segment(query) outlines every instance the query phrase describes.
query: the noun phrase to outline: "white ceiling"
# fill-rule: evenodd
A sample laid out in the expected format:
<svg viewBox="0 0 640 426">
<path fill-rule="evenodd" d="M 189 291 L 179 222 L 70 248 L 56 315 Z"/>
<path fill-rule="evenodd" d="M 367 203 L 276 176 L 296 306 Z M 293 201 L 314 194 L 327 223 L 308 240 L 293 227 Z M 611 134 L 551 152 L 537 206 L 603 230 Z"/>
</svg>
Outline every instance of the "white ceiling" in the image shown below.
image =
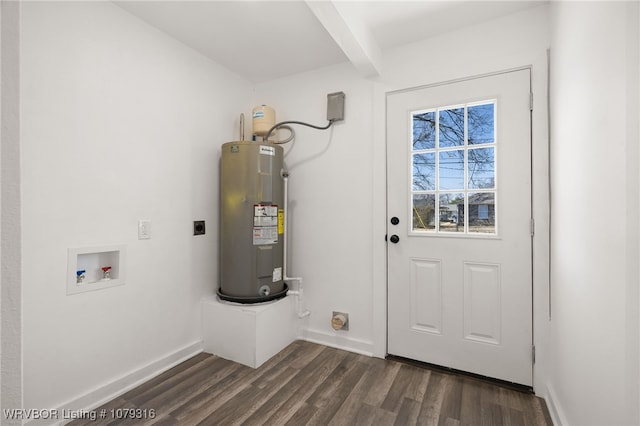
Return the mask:
<svg viewBox="0 0 640 426">
<path fill-rule="evenodd" d="M 347 61 L 351 61 L 365 77 L 378 74 L 380 52 L 398 45 L 414 42 L 542 4 L 545 0 L 461 1 L 388 1 L 366 0 L 355 1 L 331 0 L 248 1 L 244 0 L 156 1 L 123 0 L 114 3 L 229 69 L 256 83 Z"/>
</svg>

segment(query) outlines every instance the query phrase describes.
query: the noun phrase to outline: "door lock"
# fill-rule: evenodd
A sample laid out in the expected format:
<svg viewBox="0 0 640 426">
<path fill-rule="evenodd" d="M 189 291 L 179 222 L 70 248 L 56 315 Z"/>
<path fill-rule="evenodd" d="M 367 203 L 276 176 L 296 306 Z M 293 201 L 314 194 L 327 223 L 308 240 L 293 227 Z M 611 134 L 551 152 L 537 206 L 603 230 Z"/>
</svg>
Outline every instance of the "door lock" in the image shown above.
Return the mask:
<svg viewBox="0 0 640 426">
<path fill-rule="evenodd" d="M 390 237 L 390 241 L 395 244 L 397 244 L 399 241 L 400 240 L 399 236 L 394 234 Z"/>
<path fill-rule="evenodd" d="M 399 218 L 397 217 L 392 217 L 390 221 L 392 225 L 398 225 L 399 223 Z"/>
</svg>

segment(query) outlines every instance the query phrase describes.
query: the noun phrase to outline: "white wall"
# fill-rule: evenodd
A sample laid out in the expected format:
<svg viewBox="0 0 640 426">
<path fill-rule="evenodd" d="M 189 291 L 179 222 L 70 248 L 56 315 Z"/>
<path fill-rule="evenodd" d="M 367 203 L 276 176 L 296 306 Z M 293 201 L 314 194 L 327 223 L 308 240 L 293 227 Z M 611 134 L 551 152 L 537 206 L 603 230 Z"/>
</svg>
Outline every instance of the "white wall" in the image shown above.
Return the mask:
<svg viewBox="0 0 640 426">
<path fill-rule="evenodd" d="M 536 241 L 536 314 L 544 322 L 547 318 L 547 250 L 545 233 L 548 228 L 546 190 L 547 184 L 546 93 L 546 50 L 548 46 L 548 8 L 543 6 L 506 18 L 496 20 L 383 53 L 383 68 L 380 78 L 372 80 L 359 77 L 349 63 L 258 85 L 254 102 L 270 104 L 277 110 L 277 120 L 302 120 L 323 125 L 325 117 L 326 93 L 343 90 L 346 95 L 345 121 L 335 125 L 332 133 L 296 127 L 297 139 L 285 161 L 292 167 L 290 195 L 292 204 L 290 236 L 292 240 L 290 262 L 292 274 L 304 276 L 306 301 L 312 315 L 303 322 L 303 337 L 316 341 L 378 356 L 386 355 L 386 234 L 385 117 L 385 92 L 523 66 L 533 65 L 533 89 L 539 101 L 534 117 L 535 214 L 539 219 L 540 239 Z M 330 326 L 330 317 L 333 310 L 350 313 L 350 330 L 335 332 Z M 545 341 L 543 329 L 539 338 L 543 346 Z"/>
<path fill-rule="evenodd" d="M 199 298 L 214 291 L 217 274 L 217 218 L 218 146 L 237 135 L 238 114 L 247 106 L 251 91 L 250 84 L 108 2 L 23 2 L 21 29 L 22 198 L 24 390 L 25 408 L 61 407 L 102 388 L 128 374 L 150 366 L 156 368 L 174 357 L 201 348 Z M 67 297 L 67 248 L 122 244 L 127 246 L 126 285 Z M 152 220 L 152 239 L 137 240 L 137 220 Z M 207 220 L 207 235 L 192 236 L 192 220 Z"/>
<path fill-rule="evenodd" d="M 20 153 L 19 136 L 20 132 L 19 111 L 19 7 L 17 2 L 0 2 L 0 105 L 1 117 L 0 136 L 1 140 L 0 161 L 0 243 L 0 321 L 0 408 L 22 407 L 22 399 L 21 290 L 20 285 L 21 268 L 20 189 Z M 6 423 L 3 415 L 0 419 L 0 424 Z"/>
<path fill-rule="evenodd" d="M 638 323 L 638 144 L 639 16 L 638 3 L 608 2 L 553 2 L 553 18 L 551 103 L 552 215 L 552 304 L 551 341 L 553 370 L 548 381 L 551 395 L 561 421 L 566 425 L 639 424 Z M 618 214 L 611 215 L 608 206 L 614 206 Z"/>
</svg>

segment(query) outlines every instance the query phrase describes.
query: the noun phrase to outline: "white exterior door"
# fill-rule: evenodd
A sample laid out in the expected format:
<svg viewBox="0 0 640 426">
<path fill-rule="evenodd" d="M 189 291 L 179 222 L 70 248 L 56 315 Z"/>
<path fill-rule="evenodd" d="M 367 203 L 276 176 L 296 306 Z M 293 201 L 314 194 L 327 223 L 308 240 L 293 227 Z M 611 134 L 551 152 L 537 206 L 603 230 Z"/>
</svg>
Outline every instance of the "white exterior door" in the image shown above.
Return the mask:
<svg viewBox="0 0 640 426">
<path fill-rule="evenodd" d="M 389 94 L 387 98 L 388 260 L 388 353 L 525 385 L 532 386 L 532 264 L 530 70 L 524 69 L 482 77 Z"/>
</svg>

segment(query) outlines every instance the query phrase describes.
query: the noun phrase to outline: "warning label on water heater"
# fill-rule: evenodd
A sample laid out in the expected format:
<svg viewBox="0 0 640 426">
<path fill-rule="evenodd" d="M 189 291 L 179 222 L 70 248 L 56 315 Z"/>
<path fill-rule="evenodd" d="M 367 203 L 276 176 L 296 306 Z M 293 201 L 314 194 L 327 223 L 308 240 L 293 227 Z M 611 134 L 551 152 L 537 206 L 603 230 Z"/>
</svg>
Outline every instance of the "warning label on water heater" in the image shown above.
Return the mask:
<svg viewBox="0 0 640 426">
<path fill-rule="evenodd" d="M 254 205 L 253 230 L 253 245 L 257 245 L 276 244 L 278 241 L 278 207 L 274 205 Z"/>
<path fill-rule="evenodd" d="M 283 209 L 279 209 L 278 212 L 278 234 L 282 235 L 283 233 L 284 235 L 284 211 Z"/>
</svg>

